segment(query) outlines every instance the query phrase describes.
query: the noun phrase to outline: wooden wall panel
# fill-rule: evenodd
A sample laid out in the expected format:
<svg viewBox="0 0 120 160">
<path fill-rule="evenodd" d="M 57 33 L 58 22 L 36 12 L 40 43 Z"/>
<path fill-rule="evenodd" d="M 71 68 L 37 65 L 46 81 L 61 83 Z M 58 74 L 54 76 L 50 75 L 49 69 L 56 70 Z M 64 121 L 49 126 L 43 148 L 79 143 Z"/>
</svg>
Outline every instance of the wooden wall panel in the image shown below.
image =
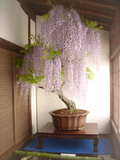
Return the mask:
<svg viewBox="0 0 120 160">
<path fill-rule="evenodd" d="M 13 77 L 12 62 L 13 64 L 12 57 L 12 52 L 0 48 L 0 156 L 7 150 L 11 148 L 14 144 L 14 129 L 13 108 Z"/>
<path fill-rule="evenodd" d="M 31 113 L 29 112 L 30 108 L 29 102 L 25 103 L 25 102 L 21 97 L 19 93 L 19 89 L 16 93 L 16 80 L 17 82 L 16 74 L 18 74 L 18 70 L 16 69 L 15 68 L 14 62 L 14 58 L 23 58 L 23 54 L 18 53 L 21 49 L 20 47 L 2 39 L 1 38 L 0 45 L 0 160 L 4 160 L 7 156 L 22 144 L 30 137 L 32 133 L 31 126 Z"/>
<path fill-rule="evenodd" d="M 118 6 L 118 8 L 116 12 L 115 17 L 112 24 L 110 32 L 110 50 L 111 56 L 119 46 L 120 44 L 120 6 Z"/>
<path fill-rule="evenodd" d="M 111 98 L 110 96 L 111 100 L 111 137 L 112 143 L 115 153 L 116 158 L 119 159 L 120 159 L 120 153 L 118 148 L 120 148 L 120 143 L 119 139 L 120 133 L 120 123 L 119 119 L 120 115 L 120 5 L 119 5 L 117 10 L 116 13 L 111 29 L 110 34 L 110 44 L 111 62 L 111 73 L 110 71 L 111 79 L 111 94 L 110 92 Z"/>
<path fill-rule="evenodd" d="M 21 98 L 20 91 L 20 87 L 16 87 L 18 88 L 15 88 L 15 107 L 16 117 L 15 119 L 16 123 L 15 121 L 16 125 L 16 143 L 18 143 L 23 139 L 28 138 L 26 137 L 30 136 L 29 123 L 29 118 L 28 109 L 29 111 L 28 104 L 28 98 L 25 98 L 25 100 L 22 96 Z M 19 71 L 16 67 L 15 69 L 15 75 L 20 73 L 19 72 Z M 15 54 L 15 58 L 24 58 L 20 56 L 16 54 Z M 17 79 L 19 78 L 15 77 L 15 83 L 19 80 Z"/>
<path fill-rule="evenodd" d="M 116 12 L 116 14 L 111 27 L 111 37 L 112 37 L 116 28 L 118 24 L 119 16 L 119 6 Z"/>
</svg>

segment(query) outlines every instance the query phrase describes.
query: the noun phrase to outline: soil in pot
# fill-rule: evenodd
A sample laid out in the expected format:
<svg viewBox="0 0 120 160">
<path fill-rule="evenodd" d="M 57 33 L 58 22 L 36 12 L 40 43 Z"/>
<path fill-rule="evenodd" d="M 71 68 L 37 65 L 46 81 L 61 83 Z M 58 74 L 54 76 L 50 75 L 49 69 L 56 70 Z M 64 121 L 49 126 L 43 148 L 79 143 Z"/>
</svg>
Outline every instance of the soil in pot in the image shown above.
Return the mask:
<svg viewBox="0 0 120 160">
<path fill-rule="evenodd" d="M 88 111 L 84 110 L 77 109 L 71 110 L 67 109 L 63 108 L 65 109 L 55 110 L 57 111 L 53 112 L 59 115 L 80 115 L 86 113 Z"/>
</svg>

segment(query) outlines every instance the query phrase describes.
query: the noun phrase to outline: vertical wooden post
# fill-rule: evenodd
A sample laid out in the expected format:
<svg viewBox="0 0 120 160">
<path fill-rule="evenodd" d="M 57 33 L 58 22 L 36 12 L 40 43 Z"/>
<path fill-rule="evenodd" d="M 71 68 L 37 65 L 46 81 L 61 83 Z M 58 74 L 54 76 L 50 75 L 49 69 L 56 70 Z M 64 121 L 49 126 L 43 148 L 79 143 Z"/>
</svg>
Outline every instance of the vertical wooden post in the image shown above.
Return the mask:
<svg viewBox="0 0 120 160">
<path fill-rule="evenodd" d="M 120 104 L 118 109 L 118 131 L 120 135 Z M 120 31 L 120 2 L 119 2 L 119 31 Z M 120 97 L 120 91 L 118 92 L 118 97 Z M 120 76 L 118 76 L 119 79 L 118 79 L 118 83 L 120 81 Z M 120 67 L 120 58 L 118 63 L 119 63 L 119 67 Z M 120 37 L 119 37 L 119 45 L 120 45 Z M 120 103 L 120 100 L 119 100 L 119 103 Z M 118 85 L 119 86 L 119 84 Z M 120 72 L 120 71 L 119 71 Z M 120 74 L 120 73 L 119 74 Z"/>
<path fill-rule="evenodd" d="M 29 121 L 29 130 L 32 135 L 32 124 L 31 111 L 31 95 L 29 95 L 28 98 L 28 107 Z M 29 39 L 29 38 L 31 35 L 31 30 L 30 17 L 28 17 L 28 43 L 29 45 L 31 43 L 31 39 Z"/>
<path fill-rule="evenodd" d="M 15 52 L 12 53 L 13 61 L 12 59 L 13 63 L 13 67 L 12 65 L 13 71 L 13 117 L 14 131 L 14 142 L 16 146 L 16 106 L 15 101 L 16 97 L 15 92 L 15 69 L 14 64 L 15 56 Z"/>
<path fill-rule="evenodd" d="M 37 134 L 38 132 L 38 114 L 37 101 L 37 85 L 36 88 L 36 124 Z M 35 36 L 37 36 L 37 29 L 36 20 L 35 23 Z"/>
<path fill-rule="evenodd" d="M 30 22 L 30 18 L 28 16 L 28 44 L 30 44 L 31 40 L 29 38 L 31 34 L 31 27 Z"/>
</svg>

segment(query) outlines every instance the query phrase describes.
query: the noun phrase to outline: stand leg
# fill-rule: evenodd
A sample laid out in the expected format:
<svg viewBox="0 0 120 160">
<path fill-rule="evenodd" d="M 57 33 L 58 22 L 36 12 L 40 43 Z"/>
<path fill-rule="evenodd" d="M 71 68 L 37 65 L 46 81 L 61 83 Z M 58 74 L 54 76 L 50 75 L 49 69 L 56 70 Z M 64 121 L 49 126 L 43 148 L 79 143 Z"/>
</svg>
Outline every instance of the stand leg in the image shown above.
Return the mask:
<svg viewBox="0 0 120 160">
<path fill-rule="evenodd" d="M 94 138 L 93 150 L 94 152 L 98 152 L 98 138 Z"/>
<path fill-rule="evenodd" d="M 44 144 L 43 146 L 43 141 L 42 137 L 38 136 L 38 140 L 39 144 L 38 149 L 41 149 L 42 151 Z"/>
</svg>

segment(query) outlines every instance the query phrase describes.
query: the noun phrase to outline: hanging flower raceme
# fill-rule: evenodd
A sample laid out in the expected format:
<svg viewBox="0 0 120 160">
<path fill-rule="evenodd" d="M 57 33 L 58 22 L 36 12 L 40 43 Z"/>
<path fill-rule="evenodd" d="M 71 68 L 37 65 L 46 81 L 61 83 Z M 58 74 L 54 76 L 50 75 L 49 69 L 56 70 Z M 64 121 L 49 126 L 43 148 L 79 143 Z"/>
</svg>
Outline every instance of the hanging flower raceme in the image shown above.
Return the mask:
<svg viewBox="0 0 120 160">
<path fill-rule="evenodd" d="M 67 10 L 61 5 L 55 5 L 48 13 L 50 17 L 45 19 L 41 22 L 40 35 L 41 41 L 41 45 L 34 48 L 32 53 L 26 54 L 24 58 L 23 65 L 20 71 L 20 75 L 28 74 L 32 75 L 34 80 L 36 77 L 40 77 L 44 78 L 44 87 L 47 92 L 57 91 L 61 88 L 62 80 L 66 82 L 66 85 L 73 94 L 80 95 L 80 99 L 84 98 L 87 92 L 87 83 L 88 79 L 86 67 L 90 66 L 91 68 L 98 69 L 100 65 L 100 55 L 101 49 L 100 38 L 100 34 L 94 30 L 84 24 L 79 15 L 75 10 L 71 9 L 72 10 Z M 40 82 L 36 80 L 36 84 Z M 25 85 L 28 87 L 28 84 Z"/>
</svg>

